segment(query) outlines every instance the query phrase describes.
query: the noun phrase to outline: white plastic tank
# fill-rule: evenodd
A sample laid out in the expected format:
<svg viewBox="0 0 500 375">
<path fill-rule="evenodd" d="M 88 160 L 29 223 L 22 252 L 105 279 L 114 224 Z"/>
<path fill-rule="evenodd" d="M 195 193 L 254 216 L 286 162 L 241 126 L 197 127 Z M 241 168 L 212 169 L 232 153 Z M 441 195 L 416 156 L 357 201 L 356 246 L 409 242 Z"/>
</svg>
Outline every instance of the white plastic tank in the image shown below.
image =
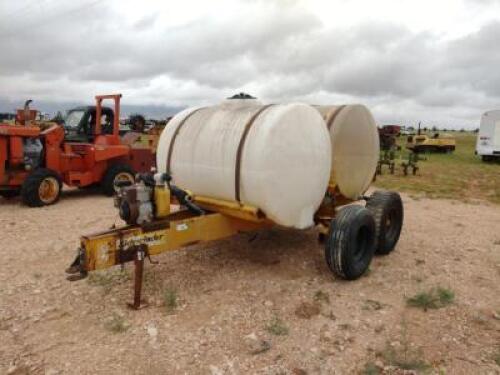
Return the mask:
<svg viewBox="0 0 500 375">
<path fill-rule="evenodd" d="M 170 120 L 160 137 L 157 153 L 157 165 L 159 172 L 170 172 L 175 184 L 196 194 L 229 201 L 236 201 L 257 207 L 263 211 L 269 219 L 280 225 L 302 229 L 314 225 L 313 217 L 325 194 L 330 176 L 331 162 L 331 147 L 327 130 L 320 114 L 312 106 L 297 103 L 264 106 L 255 100 L 247 99 L 230 99 L 219 105 L 202 108 L 189 108 L 179 113 Z"/>
<path fill-rule="evenodd" d="M 356 103 L 355 105 L 329 106 L 314 106 L 323 117 L 330 133 L 332 158 L 331 178 L 337 185 L 342 195 L 351 199 L 357 199 L 367 190 L 375 174 L 379 155 L 379 138 L 376 123 L 369 109 L 362 105 Z"/>
</svg>

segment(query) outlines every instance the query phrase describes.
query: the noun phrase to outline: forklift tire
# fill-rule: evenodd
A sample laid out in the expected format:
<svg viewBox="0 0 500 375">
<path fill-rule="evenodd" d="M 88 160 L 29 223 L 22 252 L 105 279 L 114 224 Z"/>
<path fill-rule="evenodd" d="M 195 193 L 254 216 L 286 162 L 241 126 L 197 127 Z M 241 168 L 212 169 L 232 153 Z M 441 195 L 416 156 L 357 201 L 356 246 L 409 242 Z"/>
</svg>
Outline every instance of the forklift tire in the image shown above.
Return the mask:
<svg viewBox="0 0 500 375">
<path fill-rule="evenodd" d="M 135 173 L 129 165 L 125 164 L 114 164 L 109 167 L 104 176 L 102 180 L 101 185 L 103 191 L 105 195 L 110 196 L 116 193 L 115 182 L 123 179 L 127 179 L 134 182 L 135 178 Z"/>
<path fill-rule="evenodd" d="M 31 173 L 24 182 L 21 188 L 21 196 L 23 203 L 31 207 L 39 207 L 56 203 L 59 200 L 62 188 L 62 183 L 58 174 L 50 169 L 40 168 Z"/>
<path fill-rule="evenodd" d="M 375 248 L 375 222 L 372 213 L 364 207 L 357 205 L 345 206 L 340 210 L 335 219 L 331 220 L 327 241 L 325 245 L 325 254 L 326 262 L 330 270 L 336 275 L 344 279 L 351 280 L 357 279 L 365 273 L 369 266 L 373 257 Z"/>
<path fill-rule="evenodd" d="M 371 211 L 375 219 L 376 237 L 376 244 L 375 253 L 379 255 L 386 255 L 393 251 L 399 239 L 402 227 L 404 214 L 403 206 L 401 198 L 397 192 L 389 191 L 375 191 L 367 201 L 366 208 Z M 414 169 L 414 175 L 416 170 Z"/>
</svg>

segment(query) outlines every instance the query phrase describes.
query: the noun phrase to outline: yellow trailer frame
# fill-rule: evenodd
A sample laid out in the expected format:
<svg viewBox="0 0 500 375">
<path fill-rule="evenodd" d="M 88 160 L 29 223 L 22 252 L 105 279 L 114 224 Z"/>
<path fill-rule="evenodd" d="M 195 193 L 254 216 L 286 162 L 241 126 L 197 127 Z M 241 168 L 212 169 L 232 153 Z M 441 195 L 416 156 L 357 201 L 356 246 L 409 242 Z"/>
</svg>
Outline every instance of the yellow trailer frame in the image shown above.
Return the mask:
<svg viewBox="0 0 500 375">
<path fill-rule="evenodd" d="M 128 226 L 81 237 L 81 244 L 79 257 L 81 274 L 74 279 L 82 278 L 90 271 L 103 269 L 133 261 L 135 266 L 134 287 L 134 302 L 128 305 L 134 309 L 139 309 L 142 304 L 141 298 L 144 263 L 145 258 L 148 257 L 152 263 L 150 256 L 172 251 L 201 242 L 205 242 L 225 238 L 241 232 L 252 231 L 272 225 L 269 221 L 264 220 L 257 222 L 249 221 L 215 212 L 209 212 L 201 216 L 197 216 L 186 210 L 182 210 L 171 214 L 166 218 L 143 226 Z"/>
<path fill-rule="evenodd" d="M 175 250 L 201 242 L 205 242 L 225 238 L 240 232 L 251 231 L 272 225 L 268 221 L 256 222 L 247 221 L 215 212 L 209 212 L 201 216 L 197 216 L 186 210 L 171 214 L 165 219 L 141 226 L 127 226 L 80 237 L 81 245 L 85 252 L 84 270 L 89 271 L 105 269 L 131 260 L 129 255 L 136 251 L 135 247 L 142 245 L 148 246 L 145 254 L 151 256 Z"/>
<path fill-rule="evenodd" d="M 206 211 L 204 215 L 198 215 L 186 209 L 182 209 L 177 201 L 172 199 L 168 187 L 155 187 L 154 198 L 157 215 L 154 221 L 140 225 L 129 225 L 87 235 L 81 235 L 77 258 L 66 271 L 72 275 L 67 278 L 71 281 L 82 279 L 91 271 L 103 269 L 133 261 L 135 266 L 134 289 L 134 302 L 129 306 L 138 310 L 141 306 L 141 297 L 144 261 L 152 256 L 200 243 L 226 238 L 238 233 L 254 231 L 275 225 L 258 208 L 230 201 L 219 200 L 202 196 L 192 196 L 193 202 Z M 334 184 L 330 184 L 323 203 L 316 213 L 315 220 L 319 227 L 321 235 L 327 235 L 329 223 L 335 217 L 335 207 L 351 202 L 340 195 Z"/>
</svg>

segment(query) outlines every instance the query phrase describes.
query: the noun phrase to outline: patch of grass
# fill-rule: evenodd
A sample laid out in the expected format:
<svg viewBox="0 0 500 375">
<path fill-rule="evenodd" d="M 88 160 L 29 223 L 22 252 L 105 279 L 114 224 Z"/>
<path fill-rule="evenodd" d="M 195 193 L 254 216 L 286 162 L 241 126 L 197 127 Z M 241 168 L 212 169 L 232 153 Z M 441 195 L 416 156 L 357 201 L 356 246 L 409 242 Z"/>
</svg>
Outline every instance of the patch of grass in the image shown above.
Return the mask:
<svg viewBox="0 0 500 375">
<path fill-rule="evenodd" d="M 497 353 L 494 353 L 492 358 L 495 363 L 499 366 L 500 366 L 500 347 L 499 347 L 496 352 Z"/>
<path fill-rule="evenodd" d="M 178 295 L 176 289 L 175 289 L 171 287 L 168 287 L 164 289 L 163 294 L 163 300 L 166 312 L 168 313 L 172 313 L 178 306 Z"/>
<path fill-rule="evenodd" d="M 373 362 L 367 362 L 361 372 L 362 375 L 378 375 L 382 374 L 382 372 L 380 368 L 376 366 Z"/>
<path fill-rule="evenodd" d="M 427 292 L 420 292 L 414 296 L 407 299 L 407 304 L 414 307 L 418 307 L 422 308 L 426 310 L 430 308 L 438 308 L 436 298 L 435 300 L 434 296 Z"/>
<path fill-rule="evenodd" d="M 406 320 L 403 315 L 401 327 L 401 335 L 400 339 L 401 345 L 397 348 L 387 343 L 383 351 L 379 353 L 387 364 L 398 368 L 404 370 L 424 371 L 430 368 L 430 366 L 423 358 L 423 354 L 420 349 L 412 347 L 408 335 L 408 328 Z"/>
<path fill-rule="evenodd" d="M 381 354 L 385 361 L 392 366 L 398 367 L 403 370 L 409 370 L 422 371 L 426 370 L 430 367 L 425 360 L 422 359 L 420 351 L 416 351 L 410 352 L 404 350 L 397 350 L 393 347 L 388 344 Z"/>
<path fill-rule="evenodd" d="M 318 302 L 330 303 L 329 295 L 325 292 L 321 290 L 319 290 L 315 292 L 314 296 L 314 300 Z"/>
<path fill-rule="evenodd" d="M 467 200 L 472 199 L 486 200 L 495 203 L 500 203 L 500 175 L 499 171 L 500 167 L 499 163 L 483 163 L 478 156 L 474 155 L 476 140 L 476 134 L 468 132 L 460 133 L 453 131 L 452 135 L 456 137 L 456 151 L 450 154 L 428 154 L 424 155 L 427 160 L 418 162 L 419 171 L 417 176 L 404 176 L 400 167 L 401 161 L 408 158 L 408 150 L 405 149 L 406 137 L 400 137 L 397 142 L 402 148 L 396 155 L 396 171 L 394 175 L 390 175 L 385 168 L 383 175 L 377 177 L 375 185 L 381 188 L 407 192 L 430 198 L 443 198 Z"/>
<path fill-rule="evenodd" d="M 407 305 L 410 306 L 420 308 L 426 311 L 429 309 L 436 309 L 444 307 L 452 303 L 455 299 L 455 295 L 453 291 L 449 289 L 441 287 L 436 287 L 438 288 L 433 288 L 428 291 L 420 292 L 413 296 L 414 297 L 407 298 Z"/>
<path fill-rule="evenodd" d="M 111 291 L 114 286 L 130 280 L 130 275 L 126 272 L 122 270 L 111 269 L 100 271 L 96 271 L 89 273 L 87 280 L 89 284 L 98 286 L 102 288 L 105 294 L 107 294 Z"/>
<path fill-rule="evenodd" d="M 443 306 L 448 305 L 454 302 L 455 297 L 455 293 L 450 289 L 446 288 L 438 287 L 437 292 L 440 304 Z"/>
<path fill-rule="evenodd" d="M 128 330 L 129 326 L 123 317 L 115 313 L 110 318 L 105 324 L 105 327 L 110 331 L 114 333 L 122 333 Z"/>
<path fill-rule="evenodd" d="M 380 302 L 375 300 L 370 299 L 366 299 L 368 300 L 365 300 L 363 305 L 362 308 L 363 310 L 376 311 L 383 309 L 384 305 Z"/>
<path fill-rule="evenodd" d="M 289 333 L 289 329 L 288 328 L 285 324 L 278 316 L 274 316 L 265 328 L 268 332 L 274 335 L 279 336 L 287 335 Z"/>
</svg>

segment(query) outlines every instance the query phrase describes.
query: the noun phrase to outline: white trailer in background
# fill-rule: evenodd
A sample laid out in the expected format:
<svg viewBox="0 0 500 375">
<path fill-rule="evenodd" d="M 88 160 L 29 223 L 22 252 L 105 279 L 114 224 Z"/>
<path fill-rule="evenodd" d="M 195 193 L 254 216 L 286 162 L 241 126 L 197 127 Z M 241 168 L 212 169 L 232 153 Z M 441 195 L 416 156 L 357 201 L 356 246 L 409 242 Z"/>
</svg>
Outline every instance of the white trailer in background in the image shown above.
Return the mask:
<svg viewBox="0 0 500 375">
<path fill-rule="evenodd" d="M 491 161 L 495 159 L 500 160 L 500 110 L 493 110 L 484 113 L 481 118 L 480 127 L 477 138 L 476 149 L 476 154 L 480 156 L 483 161 Z"/>
</svg>

